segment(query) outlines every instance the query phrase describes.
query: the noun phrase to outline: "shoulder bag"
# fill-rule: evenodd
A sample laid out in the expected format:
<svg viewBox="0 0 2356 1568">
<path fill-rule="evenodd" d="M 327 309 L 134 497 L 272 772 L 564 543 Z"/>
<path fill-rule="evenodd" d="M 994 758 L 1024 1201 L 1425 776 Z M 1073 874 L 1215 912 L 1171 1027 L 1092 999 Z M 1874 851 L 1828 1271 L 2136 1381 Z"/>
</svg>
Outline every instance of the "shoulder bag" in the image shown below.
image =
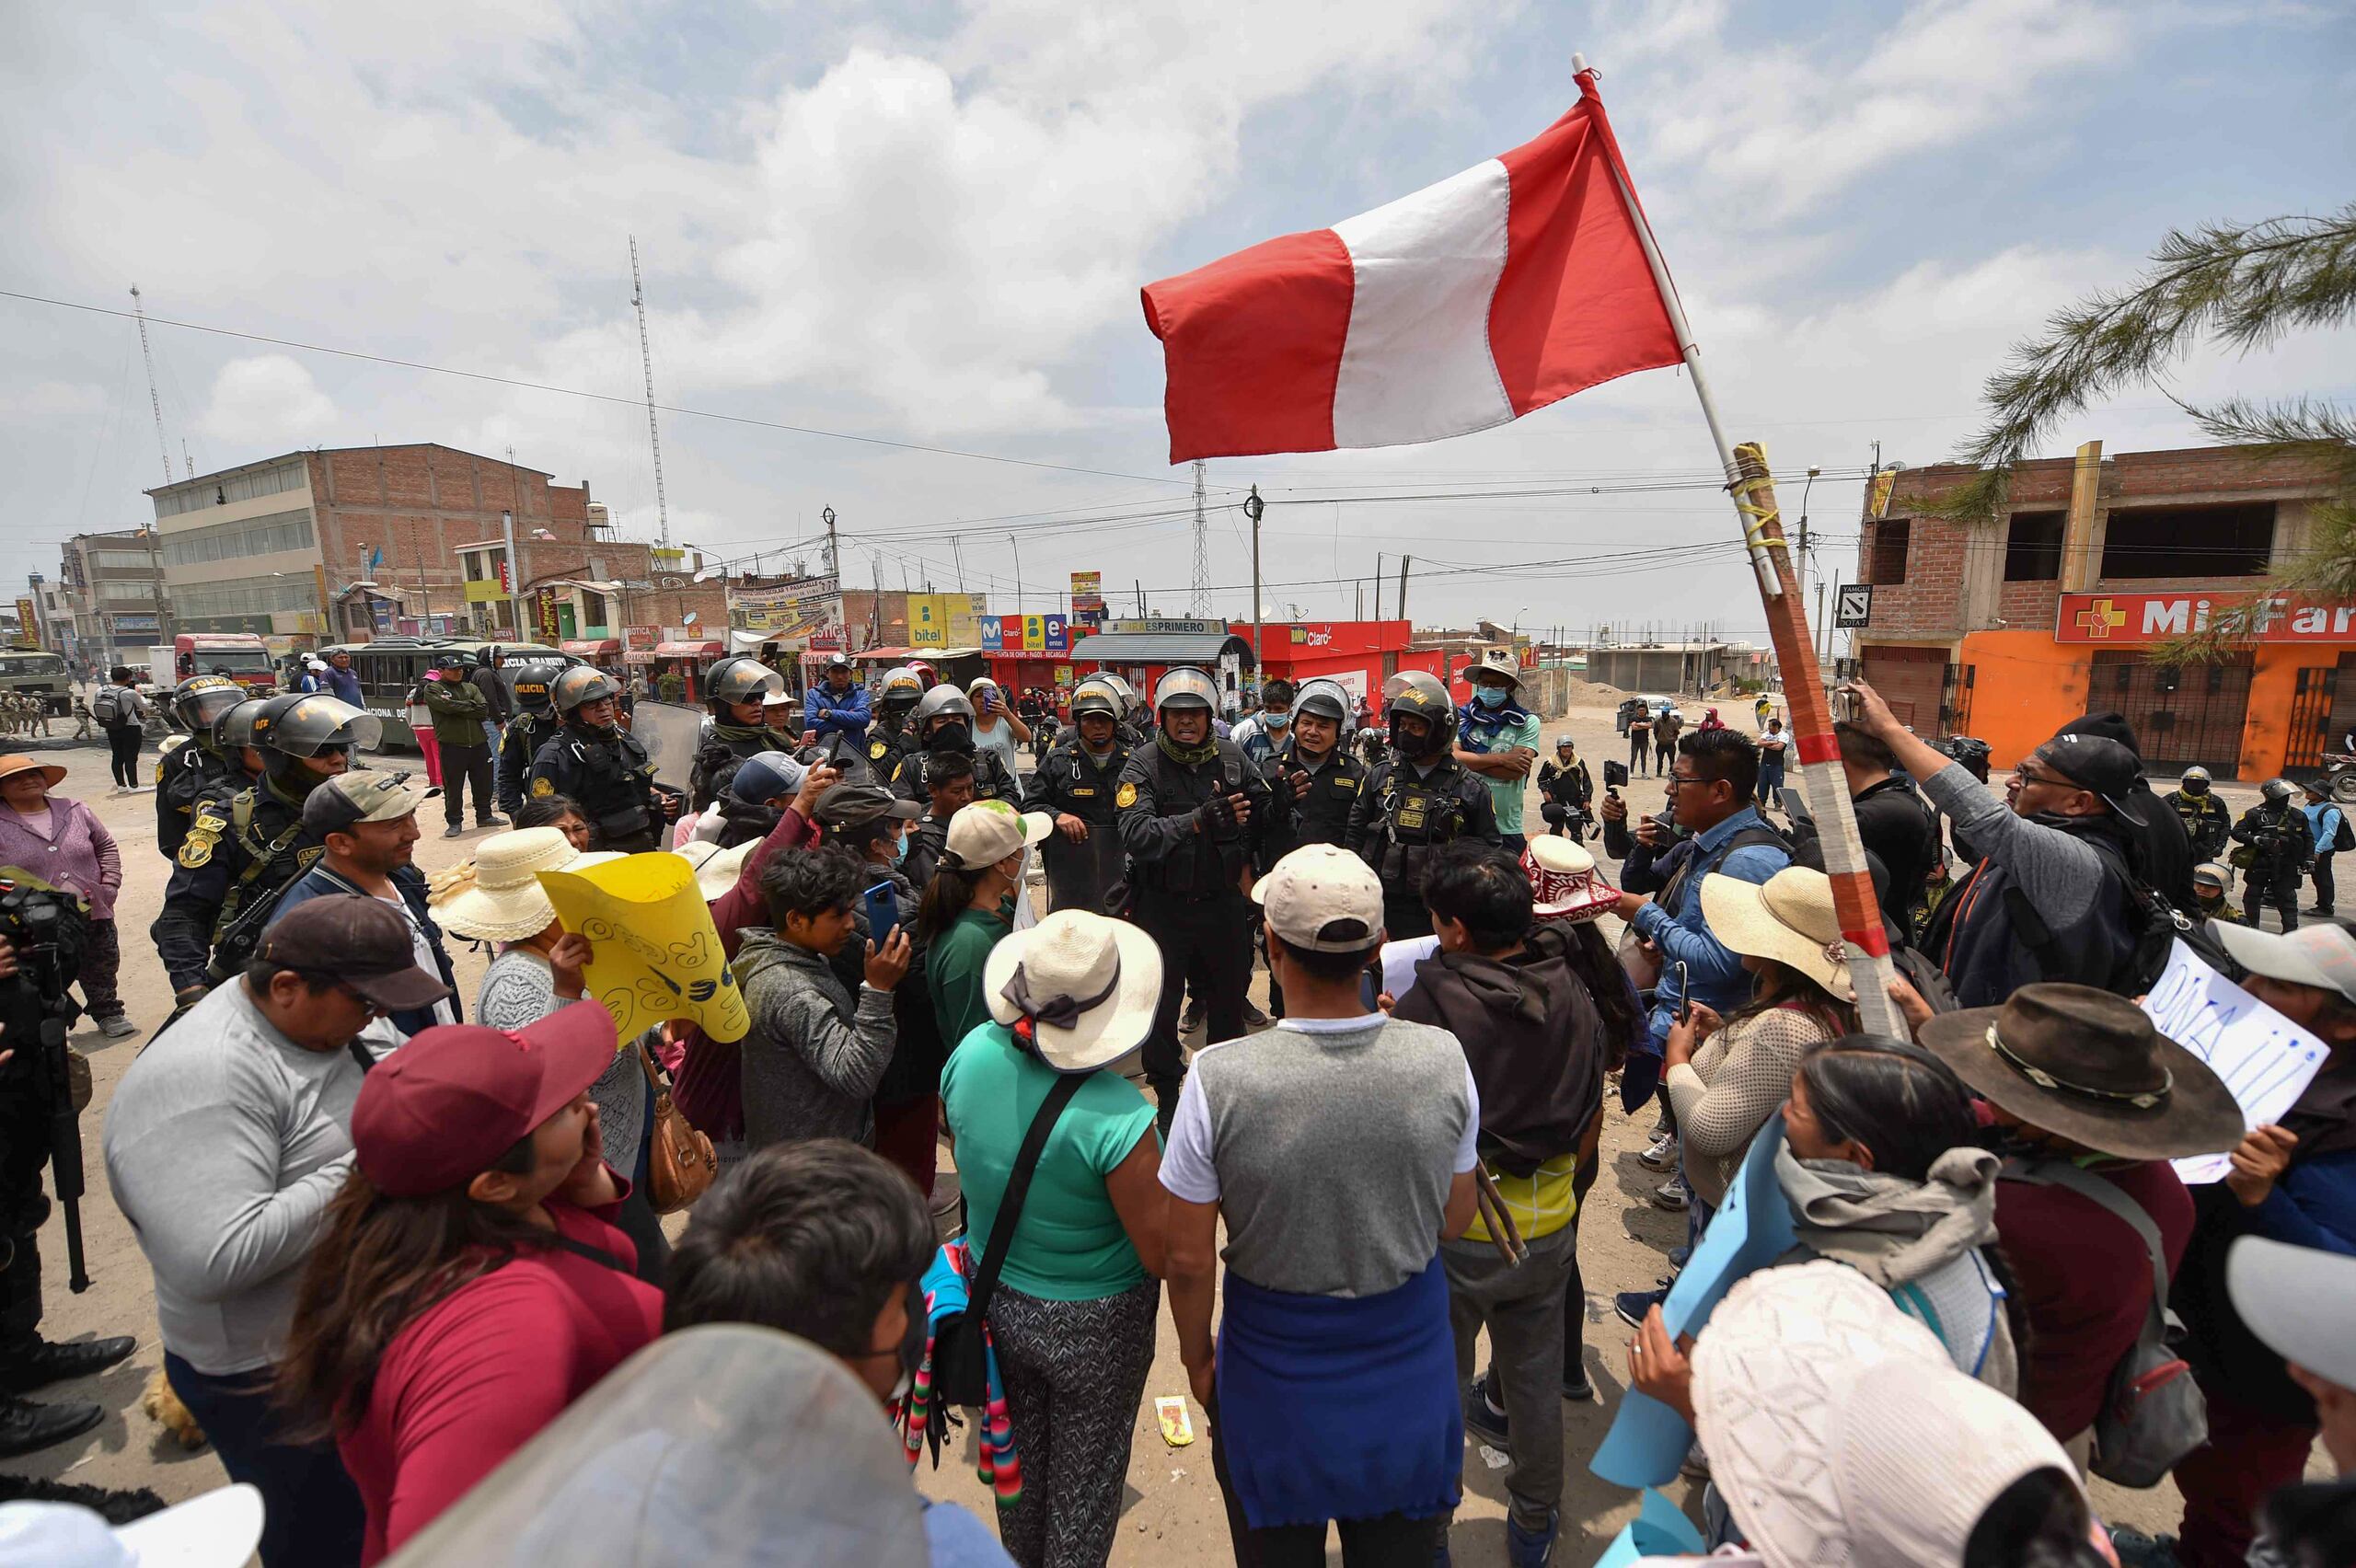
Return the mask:
<svg viewBox="0 0 2356 1568">
<path fill-rule="evenodd" d="M 648 1085 L 655 1095 L 649 1153 L 649 1203 L 657 1215 L 674 1213 L 690 1206 L 710 1187 L 718 1170 L 711 1138 L 694 1127 L 676 1106 L 669 1088 L 660 1079 L 642 1034 L 635 1044 Z"/>
<path fill-rule="evenodd" d="M 946 1317 L 935 1325 L 932 1369 L 936 1408 L 987 1406 L 988 1401 L 987 1349 L 983 1326 L 1030 1185 L 1048 1135 L 1090 1074 L 1059 1075 L 1032 1120 L 1002 1194 L 987 1246 L 969 1287 L 967 1306 L 962 1313 Z"/>
</svg>

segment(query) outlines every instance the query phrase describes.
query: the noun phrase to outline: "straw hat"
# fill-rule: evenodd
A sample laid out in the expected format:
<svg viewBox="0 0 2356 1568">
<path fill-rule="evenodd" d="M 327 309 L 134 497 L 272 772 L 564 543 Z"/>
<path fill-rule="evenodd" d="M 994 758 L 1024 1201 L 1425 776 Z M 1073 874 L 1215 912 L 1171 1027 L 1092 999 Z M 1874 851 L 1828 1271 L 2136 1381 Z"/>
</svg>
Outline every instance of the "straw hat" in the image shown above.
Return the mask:
<svg viewBox="0 0 2356 1568">
<path fill-rule="evenodd" d="M 1701 893 L 1703 914 L 1712 934 L 1735 952 L 1775 961 L 1803 974 L 1844 1001 L 1854 999 L 1846 967 L 1847 956 L 1827 874 L 1805 868 L 1790 866 L 1760 885 L 1715 872 L 1704 877 Z"/>
<path fill-rule="evenodd" d="M 1078 910 L 1064 910 L 998 941 L 986 961 L 982 987 L 993 1018 L 1026 1035 L 1041 1060 L 1059 1073 L 1085 1073 L 1106 1066 L 1140 1046 L 1149 1032 L 1161 986 L 1163 960 L 1151 936 L 1131 923 Z"/>
<path fill-rule="evenodd" d="M 576 851 L 561 831 L 550 826 L 499 833 L 480 841 L 468 875 L 465 867 L 433 900 L 436 919 L 443 928 L 463 937 L 491 941 L 519 941 L 539 935 L 557 917 L 537 877 L 539 871 L 580 870 L 623 857 L 612 852 L 586 853 Z"/>
<path fill-rule="evenodd" d="M 1570 838 L 1547 834 L 1530 839 L 1521 864 L 1530 882 L 1533 894 L 1533 917 L 1538 919 L 1590 920 L 1616 907 L 1618 894 L 1598 872 L 1593 855 Z"/>
<path fill-rule="evenodd" d="M 67 776 L 67 770 L 64 766 L 40 764 L 30 756 L 22 755 L 0 755 L 0 780 L 25 771 L 37 770 L 43 774 L 49 786 L 53 788 Z"/>
<path fill-rule="evenodd" d="M 695 840 L 680 847 L 676 852 L 694 867 L 699 896 L 707 903 L 718 900 L 736 886 L 744 863 L 762 840 L 751 839 L 727 849 L 709 841 Z"/>
</svg>

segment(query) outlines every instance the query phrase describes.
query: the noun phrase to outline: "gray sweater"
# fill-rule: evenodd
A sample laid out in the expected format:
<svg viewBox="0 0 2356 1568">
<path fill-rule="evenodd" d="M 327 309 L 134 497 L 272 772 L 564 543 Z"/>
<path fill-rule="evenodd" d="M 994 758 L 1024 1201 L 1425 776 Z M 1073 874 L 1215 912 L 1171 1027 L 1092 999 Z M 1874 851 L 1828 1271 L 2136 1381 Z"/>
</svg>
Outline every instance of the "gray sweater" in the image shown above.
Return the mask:
<svg viewBox="0 0 2356 1568">
<path fill-rule="evenodd" d="M 872 1097 L 892 1056 L 895 1041 L 891 993 L 860 985 L 856 1000 L 824 957 L 766 930 L 748 931 L 733 967 L 745 997 L 752 1027 L 741 1045 L 742 1093 L 748 1147 L 756 1149 L 779 1142 L 831 1137 L 872 1142 Z"/>
<path fill-rule="evenodd" d="M 476 1021 L 491 1028 L 516 1032 L 562 1007 L 555 995 L 553 974 L 545 956 L 533 950 L 517 948 L 501 952 L 487 968 L 476 1004 Z M 626 1041 L 613 1061 L 588 1090 L 599 1112 L 601 1141 L 607 1164 L 627 1178 L 636 1170 L 639 1153 L 647 1131 L 648 1090 L 636 1045 Z"/>
<path fill-rule="evenodd" d="M 352 1163 L 349 1124 L 363 1070 L 347 1050 L 314 1051 L 287 1039 L 260 1012 L 239 978 L 215 988 L 128 1066 L 110 1104 L 102 1138 L 115 1204 L 132 1225 L 152 1270 L 163 1345 L 204 1373 L 221 1377 L 273 1364 L 289 1325 L 301 1269 L 325 1228 L 325 1212 Z"/>
<path fill-rule="evenodd" d="M 1951 763 L 1918 783 L 1933 804 L 1948 816 L 1958 836 L 1968 840 L 1977 853 L 2003 867 L 2057 935 L 2085 921 L 2104 884 L 2100 854 L 2084 838 L 2015 814 L 1960 764 Z"/>
</svg>

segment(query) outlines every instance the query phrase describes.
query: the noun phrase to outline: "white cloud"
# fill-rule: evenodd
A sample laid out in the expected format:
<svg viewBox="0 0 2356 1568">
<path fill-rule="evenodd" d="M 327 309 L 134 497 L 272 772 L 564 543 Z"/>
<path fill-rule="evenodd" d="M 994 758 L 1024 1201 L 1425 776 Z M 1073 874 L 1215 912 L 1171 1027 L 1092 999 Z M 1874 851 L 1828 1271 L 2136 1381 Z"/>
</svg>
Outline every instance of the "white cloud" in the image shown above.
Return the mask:
<svg viewBox="0 0 2356 1568">
<path fill-rule="evenodd" d="M 338 412 L 332 401 L 318 387 L 307 367 L 286 354 L 272 353 L 234 360 L 220 368 L 201 421 L 205 432 L 225 443 L 271 445 L 281 448 L 315 444 L 333 434 Z"/>
</svg>

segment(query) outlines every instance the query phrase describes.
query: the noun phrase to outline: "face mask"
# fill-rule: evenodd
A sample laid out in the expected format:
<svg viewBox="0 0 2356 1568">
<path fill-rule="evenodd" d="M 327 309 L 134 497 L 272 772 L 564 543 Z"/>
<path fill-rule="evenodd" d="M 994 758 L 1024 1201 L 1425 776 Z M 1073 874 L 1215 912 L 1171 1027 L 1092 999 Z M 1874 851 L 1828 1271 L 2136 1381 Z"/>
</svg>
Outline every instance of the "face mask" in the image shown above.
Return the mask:
<svg viewBox="0 0 2356 1568">
<path fill-rule="evenodd" d="M 927 738 L 926 745 L 929 750 L 940 752 L 970 753 L 974 748 L 970 729 L 963 723 L 951 723 L 940 727 Z"/>
<path fill-rule="evenodd" d="M 1474 701 L 1484 708 L 1496 709 L 1506 705 L 1509 693 L 1503 688 L 1484 686 L 1476 689 L 1474 695 Z"/>
<path fill-rule="evenodd" d="M 902 831 L 895 836 L 892 862 L 895 867 L 904 863 L 908 847 L 908 840 L 906 832 Z"/>
<path fill-rule="evenodd" d="M 1264 725 L 1268 729 L 1280 732 L 1288 728 L 1290 722 L 1289 711 L 1281 713 L 1264 713 Z"/>
</svg>

